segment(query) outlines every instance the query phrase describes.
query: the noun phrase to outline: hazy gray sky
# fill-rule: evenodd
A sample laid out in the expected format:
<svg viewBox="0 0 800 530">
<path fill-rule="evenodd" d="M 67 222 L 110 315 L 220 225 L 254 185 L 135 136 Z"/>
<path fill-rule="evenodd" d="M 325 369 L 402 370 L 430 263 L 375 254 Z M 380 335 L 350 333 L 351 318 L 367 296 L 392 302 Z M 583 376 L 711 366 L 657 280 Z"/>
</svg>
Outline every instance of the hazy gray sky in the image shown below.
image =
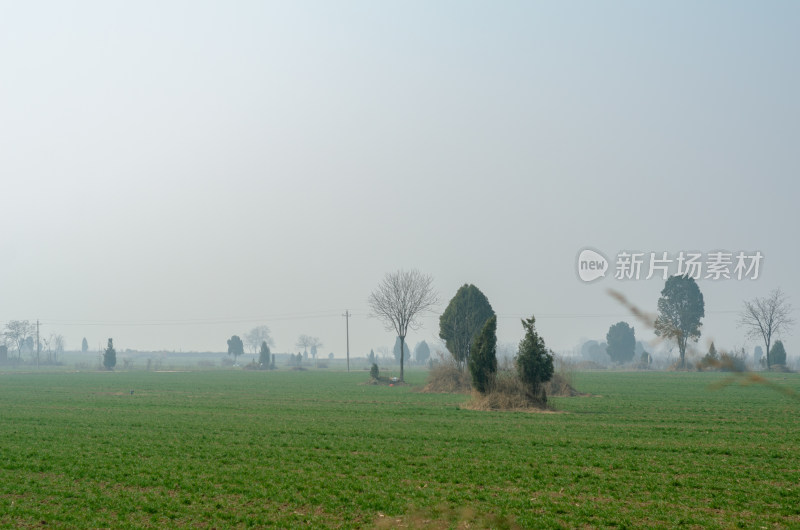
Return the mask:
<svg viewBox="0 0 800 530">
<path fill-rule="evenodd" d="M 583 337 L 600 339 L 626 313 L 605 291 L 615 287 L 643 308 L 654 310 L 664 280 L 601 280 L 585 285 L 576 275 L 576 256 L 583 247 L 597 248 L 613 261 L 619 251 L 760 251 L 764 256 L 758 280 L 699 280 L 707 304 L 703 332 L 724 347 L 746 344 L 735 319 L 743 301 L 781 286 L 798 308 L 798 175 L 800 171 L 800 5 L 796 2 L 458 2 L 0 2 L 0 171 L 3 221 L 0 267 L 0 324 L 12 319 L 41 319 L 44 333 L 61 332 L 74 349 L 85 335 L 93 348 L 112 336 L 119 348 L 223 351 L 228 337 L 262 323 L 271 327 L 278 351 L 292 350 L 299 333 L 320 336 L 326 352 L 345 355 L 344 310 L 350 309 L 351 352 L 356 356 L 395 341 L 377 320 L 367 318 L 367 296 L 387 271 L 415 267 L 433 276 L 444 307 L 462 283 L 475 283 L 499 313 L 499 341 L 516 343 L 522 336 L 519 317 L 534 315 L 549 347 L 568 350 Z M 438 315 L 431 315 L 409 341 L 436 339 Z M 791 336 L 786 341 L 790 357 L 798 341 Z"/>
</svg>

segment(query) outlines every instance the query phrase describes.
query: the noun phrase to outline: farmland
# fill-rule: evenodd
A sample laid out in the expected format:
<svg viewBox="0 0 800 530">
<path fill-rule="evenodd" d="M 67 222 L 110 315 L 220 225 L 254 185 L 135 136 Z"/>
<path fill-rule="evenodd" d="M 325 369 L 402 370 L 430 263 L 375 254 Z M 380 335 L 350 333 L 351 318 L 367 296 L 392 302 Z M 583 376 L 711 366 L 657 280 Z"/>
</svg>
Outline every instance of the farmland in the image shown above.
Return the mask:
<svg viewBox="0 0 800 530">
<path fill-rule="evenodd" d="M 458 407 L 467 396 L 420 393 L 426 372 L 408 371 L 409 386 L 366 386 L 366 373 L 219 370 L 175 373 L 136 372 L 0 373 L 0 526 L 103 527 L 215 527 L 270 526 L 365 527 L 406 525 L 441 528 L 469 522 L 473 527 L 676 526 L 800 526 L 800 401 L 762 385 L 711 387 L 729 376 L 711 373 L 575 373 L 576 387 L 595 396 L 550 399 L 560 413 L 537 414 L 470 411 Z M 800 377 L 795 374 L 767 374 L 780 386 L 800 391 Z"/>
</svg>

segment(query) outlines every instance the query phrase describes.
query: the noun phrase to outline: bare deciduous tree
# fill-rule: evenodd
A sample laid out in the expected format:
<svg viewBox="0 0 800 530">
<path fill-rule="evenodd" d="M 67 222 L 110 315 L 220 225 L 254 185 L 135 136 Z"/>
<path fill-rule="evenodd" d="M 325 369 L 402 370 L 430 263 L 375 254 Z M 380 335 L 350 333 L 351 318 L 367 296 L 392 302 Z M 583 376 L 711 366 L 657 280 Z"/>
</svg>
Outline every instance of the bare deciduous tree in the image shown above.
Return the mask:
<svg viewBox="0 0 800 530">
<path fill-rule="evenodd" d="M 63 335 L 59 334 L 55 334 L 51 336 L 51 343 L 53 347 L 54 362 L 58 362 L 58 360 L 65 350 L 66 343 Z"/>
<path fill-rule="evenodd" d="M 21 352 L 24 347 L 27 340 L 34 331 L 34 326 L 29 321 L 25 320 L 24 321 L 12 320 L 7 323 L 3 334 L 6 339 L 15 346 L 18 352 L 18 361 L 21 360 Z"/>
<path fill-rule="evenodd" d="M 248 347 L 255 355 L 260 349 L 262 342 L 266 342 L 269 346 L 274 347 L 274 341 L 271 336 L 271 332 L 268 326 L 262 325 L 252 329 L 244 335 L 244 341 Z"/>
<path fill-rule="evenodd" d="M 386 346 L 380 346 L 376 348 L 377 351 L 380 355 L 380 360 L 384 360 L 388 357 L 389 353 L 389 348 Z"/>
<path fill-rule="evenodd" d="M 404 372 L 403 363 L 405 338 L 409 328 L 413 330 L 419 329 L 421 324 L 418 320 L 421 314 L 431 309 L 438 301 L 438 297 L 432 286 L 432 277 L 413 269 L 409 271 L 402 270 L 392 273 L 387 273 L 383 280 L 368 298 L 368 303 L 371 309 L 371 315 L 380 319 L 384 322 L 387 331 L 395 331 L 401 342 L 400 373 L 400 381 L 404 380 Z"/>
<path fill-rule="evenodd" d="M 315 363 L 315 368 L 317 365 L 317 357 L 318 351 L 323 345 L 322 341 L 316 337 L 311 337 L 310 352 Z"/>
<path fill-rule="evenodd" d="M 314 337 L 309 335 L 304 334 L 299 336 L 296 346 L 298 348 L 303 348 L 304 352 L 304 356 L 307 357 L 309 350 L 316 363 L 316 357 L 318 352 L 318 348 L 321 348 L 323 344 L 318 337 Z"/>
<path fill-rule="evenodd" d="M 298 337 L 296 344 L 296 348 L 302 348 L 307 355 L 308 348 L 312 345 L 313 341 L 313 337 L 303 334 Z"/>
<path fill-rule="evenodd" d="M 47 338 L 41 337 L 40 339 L 42 350 L 47 352 L 47 364 L 57 364 L 60 356 L 64 352 L 65 342 L 63 335 L 53 333 Z"/>
<path fill-rule="evenodd" d="M 762 340 L 766 346 L 767 368 L 771 367 L 769 353 L 773 337 L 789 330 L 795 322 L 791 316 L 792 307 L 782 290 L 779 288 L 772 291 L 768 297 L 755 299 L 744 302 L 744 308 L 741 314 L 740 323 L 746 330 L 749 337 Z"/>
</svg>

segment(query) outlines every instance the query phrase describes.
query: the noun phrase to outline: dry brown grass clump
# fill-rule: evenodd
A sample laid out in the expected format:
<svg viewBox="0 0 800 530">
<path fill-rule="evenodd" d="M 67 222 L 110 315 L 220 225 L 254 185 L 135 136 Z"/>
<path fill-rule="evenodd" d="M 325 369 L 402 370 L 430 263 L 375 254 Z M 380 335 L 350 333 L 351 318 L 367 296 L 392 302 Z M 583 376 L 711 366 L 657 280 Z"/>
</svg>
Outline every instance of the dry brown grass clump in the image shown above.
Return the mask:
<svg viewBox="0 0 800 530">
<path fill-rule="evenodd" d="M 546 390 L 539 399 L 533 399 L 524 384 L 514 372 L 506 371 L 500 371 L 497 375 L 489 391 L 484 394 L 473 392 L 472 398 L 463 408 L 474 410 L 536 411 L 549 410 L 546 405 Z"/>
<path fill-rule="evenodd" d="M 452 363 L 442 363 L 434 366 L 429 372 L 427 385 L 421 391 L 431 393 L 469 393 L 471 389 L 470 373 L 461 370 Z"/>
<path fill-rule="evenodd" d="M 436 352 L 436 358 L 432 367 L 429 371 L 427 384 L 422 390 L 422 392 L 433 393 L 469 393 L 471 390 L 471 377 L 468 371 L 460 369 L 450 354 L 440 350 Z"/>
<path fill-rule="evenodd" d="M 523 384 L 517 376 L 513 364 L 507 360 L 502 363 L 490 391 L 484 395 L 472 391 L 471 379 L 469 371 L 459 369 L 455 363 L 440 354 L 440 359 L 429 372 L 428 381 L 422 392 L 435 393 L 473 393 L 473 398 L 465 407 L 475 410 L 522 410 L 541 409 L 546 396 L 563 397 L 587 396 L 573 388 L 572 382 L 575 365 L 559 358 L 556 359 L 556 371 L 551 379 L 544 386 L 544 395 L 537 399 L 530 398 Z"/>
</svg>

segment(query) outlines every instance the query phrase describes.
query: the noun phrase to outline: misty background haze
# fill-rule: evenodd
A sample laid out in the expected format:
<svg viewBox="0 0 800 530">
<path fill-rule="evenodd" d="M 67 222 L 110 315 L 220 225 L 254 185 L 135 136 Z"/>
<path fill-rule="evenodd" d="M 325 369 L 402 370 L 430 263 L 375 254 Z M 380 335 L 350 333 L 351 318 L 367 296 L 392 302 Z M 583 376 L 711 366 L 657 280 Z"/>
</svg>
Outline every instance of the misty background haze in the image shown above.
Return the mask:
<svg viewBox="0 0 800 530">
<path fill-rule="evenodd" d="M 40 319 L 43 333 L 62 333 L 71 351 L 86 337 L 92 350 L 112 336 L 118 349 L 225 351 L 227 339 L 264 323 L 271 328 L 277 352 L 295 351 L 299 334 L 320 337 L 323 355 L 345 356 L 345 310 L 349 310 L 351 356 L 394 344 L 396 337 L 368 315 L 367 297 L 387 272 L 413 267 L 433 276 L 442 309 L 464 282 L 477 285 L 498 313 L 498 341 L 515 343 L 523 336 L 519 319 L 535 314 L 539 332 L 555 351 L 571 350 L 583 338 L 603 340 L 609 326 L 623 319 L 634 325 L 638 339 L 653 338 L 605 290 L 615 288 L 644 310 L 655 311 L 663 279 L 615 281 L 612 261 L 617 252 L 760 251 L 764 256 L 758 280 L 698 280 L 707 307 L 699 350 L 712 338 L 719 347 L 754 346 L 737 324 L 743 301 L 781 287 L 796 308 L 800 303 L 796 269 L 800 256 L 796 240 L 800 132 L 799 3 L 469 2 L 98 2 L 0 2 L 0 164 L 4 220 L 0 238 L 0 322 Z M 601 250 L 612 262 L 607 278 L 588 284 L 576 277 L 576 255 L 586 246 Z M 432 313 L 407 341 L 438 345 L 438 314 Z M 795 357 L 796 338 L 783 337 L 790 358 Z"/>
</svg>

